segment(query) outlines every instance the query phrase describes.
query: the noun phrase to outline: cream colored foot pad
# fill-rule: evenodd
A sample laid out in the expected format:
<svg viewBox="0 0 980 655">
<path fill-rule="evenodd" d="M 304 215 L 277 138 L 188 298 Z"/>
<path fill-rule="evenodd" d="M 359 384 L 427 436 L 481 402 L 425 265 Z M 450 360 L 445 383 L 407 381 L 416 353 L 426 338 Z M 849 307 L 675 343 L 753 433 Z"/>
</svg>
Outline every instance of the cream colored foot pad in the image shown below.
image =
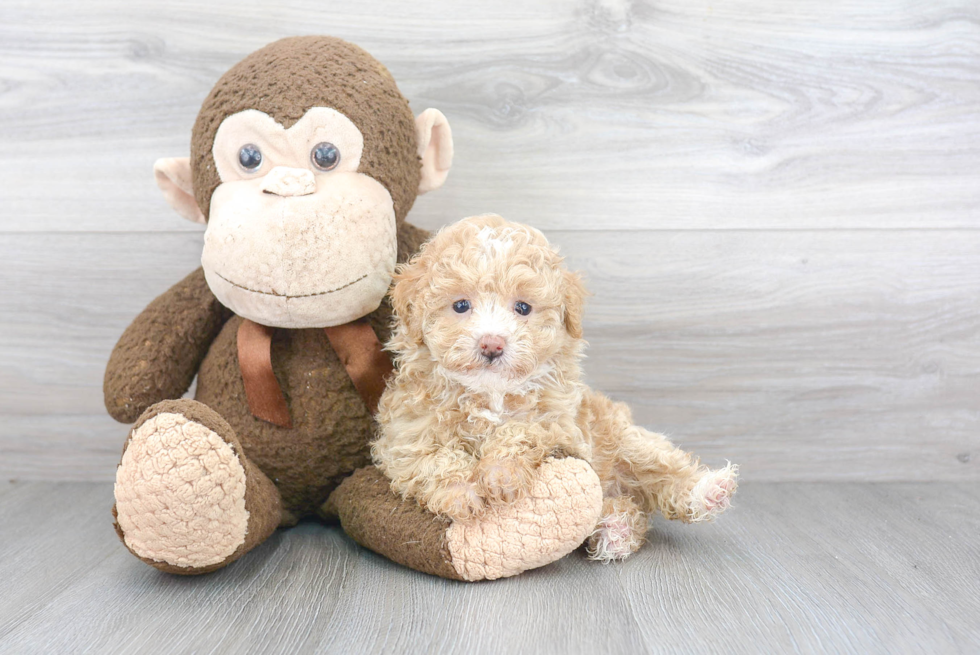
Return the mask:
<svg viewBox="0 0 980 655">
<path fill-rule="evenodd" d="M 161 412 L 135 430 L 117 471 L 115 490 L 118 523 L 123 531 L 126 544 L 139 556 L 181 567 L 202 567 L 221 562 L 229 556 L 244 542 L 249 515 L 245 507 L 246 475 L 233 448 L 212 430 L 179 414 Z"/>
<path fill-rule="evenodd" d="M 457 573 L 466 580 L 494 579 L 511 576 L 555 561 L 577 548 L 594 529 L 602 507 L 602 493 L 599 479 L 590 466 L 582 460 L 570 458 L 559 460 L 548 460 L 541 466 L 529 496 L 513 504 L 491 507 L 481 520 L 470 522 L 456 522 L 448 529 L 447 542 L 453 565 Z"/>
</svg>

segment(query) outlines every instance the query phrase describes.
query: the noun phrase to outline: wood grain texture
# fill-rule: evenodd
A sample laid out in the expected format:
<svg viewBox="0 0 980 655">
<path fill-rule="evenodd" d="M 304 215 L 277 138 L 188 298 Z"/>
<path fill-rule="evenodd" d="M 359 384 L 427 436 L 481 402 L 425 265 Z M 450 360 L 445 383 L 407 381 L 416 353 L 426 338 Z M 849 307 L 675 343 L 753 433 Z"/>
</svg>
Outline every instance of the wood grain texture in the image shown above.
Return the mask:
<svg viewBox="0 0 980 655">
<path fill-rule="evenodd" d="M 588 376 L 595 386 L 632 405 L 639 423 L 667 432 L 714 464 L 732 458 L 754 479 L 980 480 L 980 49 L 980 6 L 971 0 L 871 0 L 859 3 L 669 0 L 593 0 L 489 3 L 293 2 L 281 7 L 254 0 L 208 2 L 86 2 L 9 0 L 0 9 L 0 282 L 0 475 L 28 479 L 111 480 L 126 429 L 105 416 L 101 396 L 102 370 L 116 338 L 147 302 L 195 267 L 200 253 L 200 228 L 176 217 L 160 198 L 150 171 L 155 157 L 185 154 L 197 107 L 218 76 L 248 52 L 289 34 L 331 33 L 361 44 L 389 66 L 416 111 L 438 106 L 452 122 L 458 153 L 446 188 L 418 200 L 410 220 L 427 228 L 488 210 L 541 227 L 588 276 L 595 295 L 587 313 Z"/>
<path fill-rule="evenodd" d="M 0 228 L 7 231 L 65 230 L 179 230 L 153 187 L 150 168 L 155 157 L 186 155 L 195 112 L 216 78 L 244 55 L 272 40 L 292 34 L 329 33 L 357 42 L 387 64 L 417 111 L 436 105 L 451 119 L 458 148 L 450 185 L 421 206 L 416 218 L 425 227 L 489 210 L 548 228 L 739 228 L 978 227 L 980 139 L 980 6 L 971 0 L 875 0 L 860 3 L 794 2 L 789 8 L 771 0 L 713 3 L 706 0 L 601 0 L 479 3 L 400 2 L 319 3 L 308 0 L 273 6 L 258 0 L 208 2 L 10 2 L 0 8 L 0 79 L 4 79 L 0 126 L 6 154 L 0 162 L 4 211 Z M 51 171 L 60 147 L 68 145 L 79 162 Z M 54 173 L 61 183 L 45 188 Z"/>
<path fill-rule="evenodd" d="M 473 653 L 705 652 L 720 653 L 796 652 L 879 653 L 913 652 L 950 653 L 980 649 L 980 597 L 975 593 L 980 580 L 980 502 L 975 485 L 962 483 L 842 484 L 744 484 L 734 509 L 713 525 L 691 526 L 656 521 L 647 546 L 627 563 L 600 566 L 575 553 L 557 563 L 513 579 L 473 584 L 446 581 L 406 570 L 356 546 L 336 528 L 309 523 L 276 534 L 269 542 L 223 571 L 194 579 L 158 573 L 133 558 L 116 539 L 109 522 L 110 484 L 5 483 L 0 489 L 0 517 L 6 529 L 0 545 L 0 653 L 67 652 L 130 653 L 207 653 L 384 652 Z"/>
<path fill-rule="evenodd" d="M 980 448 L 980 412 L 977 407 L 980 322 L 975 299 L 980 298 L 980 232 L 664 231 L 589 233 L 554 231 L 548 234 L 567 256 L 570 267 L 583 270 L 594 293 L 587 307 L 585 333 L 591 344 L 585 366 L 588 380 L 597 388 L 632 405 L 638 423 L 665 432 L 715 465 L 731 458 L 753 479 L 977 480 Z M 123 328 L 151 299 L 196 265 L 200 247 L 199 233 L 153 234 L 152 247 L 140 250 L 146 235 L 17 234 L 0 237 L 15 255 L 0 263 L 0 273 L 16 281 L 11 292 L 0 298 L 5 341 L 0 348 L 4 440 L 0 440 L 0 475 L 11 477 L 112 480 L 127 428 L 110 420 L 102 407 L 101 382 L 107 356 Z M 46 256 L 63 263 L 52 276 Z"/>
</svg>

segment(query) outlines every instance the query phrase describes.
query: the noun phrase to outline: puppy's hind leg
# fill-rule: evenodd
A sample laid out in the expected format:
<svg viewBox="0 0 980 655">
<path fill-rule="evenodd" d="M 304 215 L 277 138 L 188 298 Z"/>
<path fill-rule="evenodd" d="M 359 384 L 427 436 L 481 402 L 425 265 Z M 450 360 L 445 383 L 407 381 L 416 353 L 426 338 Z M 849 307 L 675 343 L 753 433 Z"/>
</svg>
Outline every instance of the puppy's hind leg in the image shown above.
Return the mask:
<svg viewBox="0 0 980 655">
<path fill-rule="evenodd" d="M 722 469 L 712 470 L 702 465 L 690 454 L 676 447 L 663 435 L 651 432 L 638 426 L 632 426 L 622 435 L 617 454 L 619 462 L 616 467 L 621 473 L 621 483 L 646 501 L 644 509 L 648 511 L 658 510 L 666 518 L 691 523 L 711 520 L 730 506 L 730 501 L 737 488 L 738 467 L 731 464 Z"/>
<path fill-rule="evenodd" d="M 690 522 L 709 521 L 730 507 L 732 497 L 737 489 L 738 479 L 738 466 L 729 462 L 723 469 L 711 470 L 698 481 L 691 493 L 691 505 Z"/>
<path fill-rule="evenodd" d="M 587 541 L 587 552 L 590 559 L 605 562 L 621 560 L 638 551 L 644 543 L 647 530 L 647 516 L 630 496 L 616 496 L 604 498 L 601 517 L 595 529 Z"/>
</svg>

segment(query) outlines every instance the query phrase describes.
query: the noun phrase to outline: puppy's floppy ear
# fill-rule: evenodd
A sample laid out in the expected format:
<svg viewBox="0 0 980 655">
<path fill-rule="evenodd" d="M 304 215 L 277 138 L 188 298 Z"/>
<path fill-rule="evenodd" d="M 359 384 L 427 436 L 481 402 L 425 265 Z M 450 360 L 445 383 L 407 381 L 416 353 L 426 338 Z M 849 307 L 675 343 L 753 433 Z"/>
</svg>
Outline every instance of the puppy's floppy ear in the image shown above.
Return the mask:
<svg viewBox="0 0 980 655">
<path fill-rule="evenodd" d="M 583 336 L 582 324 L 585 299 L 588 293 L 580 274 L 566 270 L 562 272 L 564 288 L 564 319 L 565 329 L 572 338 L 579 339 Z"/>
<path fill-rule="evenodd" d="M 408 263 L 400 266 L 393 278 L 395 283 L 391 293 L 392 306 L 397 317 L 398 324 L 401 328 L 402 336 L 417 345 L 423 344 L 421 319 L 418 295 L 423 285 L 425 274 L 425 267 L 423 262 L 424 252 L 418 254 Z"/>
</svg>

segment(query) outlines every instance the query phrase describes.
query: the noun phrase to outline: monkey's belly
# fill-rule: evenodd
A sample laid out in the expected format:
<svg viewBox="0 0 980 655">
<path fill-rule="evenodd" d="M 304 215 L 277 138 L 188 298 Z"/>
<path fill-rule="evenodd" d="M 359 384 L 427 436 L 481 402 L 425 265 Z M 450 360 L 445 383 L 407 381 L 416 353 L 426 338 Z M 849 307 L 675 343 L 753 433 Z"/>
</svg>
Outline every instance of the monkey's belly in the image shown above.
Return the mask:
<svg viewBox="0 0 980 655">
<path fill-rule="evenodd" d="M 237 357 L 237 331 L 242 319 L 236 316 L 225 325 L 210 349 L 199 370 L 196 398 L 219 413 L 235 430 L 248 459 L 274 482 L 282 495 L 283 507 L 297 519 L 315 512 L 335 487 L 351 472 L 370 463 L 369 444 L 373 434 L 373 421 L 322 329 L 275 330 L 272 343 L 273 368 L 289 406 L 293 428 L 282 428 L 253 417 L 249 410 Z"/>
</svg>

